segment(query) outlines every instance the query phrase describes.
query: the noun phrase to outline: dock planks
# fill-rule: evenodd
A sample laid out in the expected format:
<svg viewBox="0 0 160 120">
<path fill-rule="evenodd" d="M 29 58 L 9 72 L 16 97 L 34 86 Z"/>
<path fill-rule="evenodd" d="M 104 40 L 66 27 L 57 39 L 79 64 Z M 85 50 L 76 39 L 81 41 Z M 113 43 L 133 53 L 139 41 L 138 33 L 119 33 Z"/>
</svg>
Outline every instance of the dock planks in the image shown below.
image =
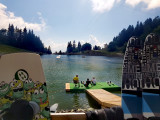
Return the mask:
<svg viewBox="0 0 160 120">
<path fill-rule="evenodd" d="M 86 90 L 87 93 L 100 104 L 102 108 L 110 107 L 117 106 L 121 106 L 121 97 L 120 97 L 109 92 L 102 89 L 89 89 L 91 90 Z"/>
<path fill-rule="evenodd" d="M 66 87 L 66 91 L 69 92 L 70 90 L 70 83 L 66 83 L 65 85 Z"/>
</svg>

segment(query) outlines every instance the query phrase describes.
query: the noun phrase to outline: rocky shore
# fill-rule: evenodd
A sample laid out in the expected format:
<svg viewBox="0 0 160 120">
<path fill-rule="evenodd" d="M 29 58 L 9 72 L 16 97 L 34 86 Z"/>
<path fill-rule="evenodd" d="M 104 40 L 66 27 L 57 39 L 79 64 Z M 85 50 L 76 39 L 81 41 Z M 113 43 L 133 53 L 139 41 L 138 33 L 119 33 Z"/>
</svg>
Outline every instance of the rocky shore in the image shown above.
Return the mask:
<svg viewBox="0 0 160 120">
<path fill-rule="evenodd" d="M 78 109 L 64 110 L 57 110 L 56 114 L 57 113 L 84 113 L 88 111 L 93 111 L 95 109 L 91 108 L 87 108 L 89 109 Z"/>
</svg>

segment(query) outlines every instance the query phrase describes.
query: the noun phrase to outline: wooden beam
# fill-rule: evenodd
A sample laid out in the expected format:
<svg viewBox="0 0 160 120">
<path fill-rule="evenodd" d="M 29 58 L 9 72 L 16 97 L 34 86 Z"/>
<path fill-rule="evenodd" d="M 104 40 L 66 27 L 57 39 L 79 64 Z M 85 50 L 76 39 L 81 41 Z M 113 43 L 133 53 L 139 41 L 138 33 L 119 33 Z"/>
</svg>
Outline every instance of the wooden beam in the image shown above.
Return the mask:
<svg viewBox="0 0 160 120">
<path fill-rule="evenodd" d="M 66 92 L 69 92 L 70 90 L 70 83 L 66 83 L 65 86 Z"/>
<path fill-rule="evenodd" d="M 86 114 L 84 113 L 51 113 L 51 119 L 54 120 L 86 120 Z"/>
<path fill-rule="evenodd" d="M 90 90 L 86 90 L 89 95 L 99 103 L 102 107 L 103 108 L 110 107 L 108 108 L 115 106 L 121 106 L 121 97 L 120 97 L 109 92 L 102 89 L 97 89 L 93 90 L 94 89 Z"/>
</svg>

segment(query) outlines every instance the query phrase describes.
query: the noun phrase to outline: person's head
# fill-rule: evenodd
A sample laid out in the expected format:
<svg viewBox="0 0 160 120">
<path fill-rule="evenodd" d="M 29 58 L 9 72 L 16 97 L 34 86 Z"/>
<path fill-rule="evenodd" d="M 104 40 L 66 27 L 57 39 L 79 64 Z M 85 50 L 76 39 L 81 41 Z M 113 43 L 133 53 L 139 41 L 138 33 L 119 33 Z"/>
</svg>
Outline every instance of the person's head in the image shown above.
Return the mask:
<svg viewBox="0 0 160 120">
<path fill-rule="evenodd" d="M 75 76 L 78 77 L 78 75 Z"/>
<path fill-rule="evenodd" d="M 95 77 L 92 78 L 95 79 Z"/>
<path fill-rule="evenodd" d="M 89 81 L 89 78 L 87 78 L 87 81 Z"/>
</svg>

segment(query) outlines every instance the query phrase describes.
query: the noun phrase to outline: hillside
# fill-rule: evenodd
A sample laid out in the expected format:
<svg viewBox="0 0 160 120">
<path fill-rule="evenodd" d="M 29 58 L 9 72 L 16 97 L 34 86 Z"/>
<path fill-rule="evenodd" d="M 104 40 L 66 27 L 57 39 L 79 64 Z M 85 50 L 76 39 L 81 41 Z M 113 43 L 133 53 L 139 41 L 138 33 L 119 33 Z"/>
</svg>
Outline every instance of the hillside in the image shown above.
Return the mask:
<svg viewBox="0 0 160 120">
<path fill-rule="evenodd" d="M 27 30 L 26 26 L 24 29 L 22 29 L 18 28 L 13 25 L 14 24 L 9 24 L 9 25 L 8 29 L 3 29 L 5 28 L 0 29 L 0 44 L 3 44 L 18 48 L 27 50 L 28 51 L 36 52 L 38 53 L 51 54 L 52 52 L 50 46 L 48 48 L 44 46 L 44 45 L 41 40 L 39 36 L 36 36 L 33 31 L 34 30 Z"/>
<path fill-rule="evenodd" d="M 143 41 L 144 43 L 146 37 L 149 33 L 153 33 L 160 34 L 160 17 L 158 16 L 153 19 L 151 18 L 146 19 L 143 23 L 138 21 L 136 25 L 137 26 L 129 25 L 128 28 L 124 28 L 119 34 L 120 35 L 115 36 L 111 42 L 109 43 L 108 47 L 108 51 L 111 52 L 124 52 L 128 41 L 130 37 L 135 36 L 139 38 L 142 44 L 143 44 Z"/>
<path fill-rule="evenodd" d="M 29 52 L 29 51 L 22 49 L 16 48 L 11 46 L 5 45 L 0 44 L 0 55 L 10 53 L 24 52 Z"/>
</svg>

